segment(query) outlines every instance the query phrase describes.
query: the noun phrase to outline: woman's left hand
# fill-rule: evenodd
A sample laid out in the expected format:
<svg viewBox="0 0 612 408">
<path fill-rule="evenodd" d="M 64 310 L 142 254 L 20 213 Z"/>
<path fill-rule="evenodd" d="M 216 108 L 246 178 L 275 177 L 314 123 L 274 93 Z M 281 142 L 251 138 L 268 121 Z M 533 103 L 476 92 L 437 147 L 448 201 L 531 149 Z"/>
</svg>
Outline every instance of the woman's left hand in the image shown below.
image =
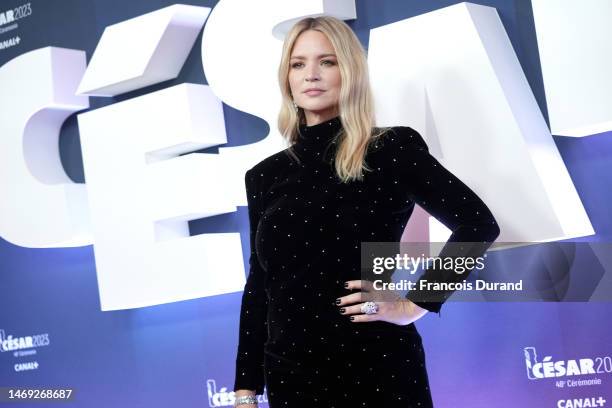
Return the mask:
<svg viewBox="0 0 612 408">
<path fill-rule="evenodd" d="M 411 301 L 402 297 L 396 292 L 373 290 L 372 282 L 364 280 L 352 280 L 347 282 L 347 289 L 360 291 L 338 298 L 341 302 L 338 305 L 341 314 L 349 316 L 352 322 L 386 321 L 398 325 L 407 325 L 419 319 L 428 312 L 426 309 L 422 308 Z M 362 313 L 361 308 L 366 301 L 372 301 L 376 303 L 378 307 L 377 313 L 369 314 Z"/>
</svg>

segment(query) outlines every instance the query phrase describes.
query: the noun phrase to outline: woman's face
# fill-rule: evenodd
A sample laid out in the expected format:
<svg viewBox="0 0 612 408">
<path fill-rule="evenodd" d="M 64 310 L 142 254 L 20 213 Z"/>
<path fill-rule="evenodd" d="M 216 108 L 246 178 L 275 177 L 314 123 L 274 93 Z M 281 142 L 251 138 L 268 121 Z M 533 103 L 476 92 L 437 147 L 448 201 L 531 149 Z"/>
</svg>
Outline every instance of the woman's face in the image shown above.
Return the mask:
<svg viewBox="0 0 612 408">
<path fill-rule="evenodd" d="M 291 55 L 288 79 L 293 99 L 298 106 L 304 110 L 306 121 L 309 126 L 328 120 L 338 115 L 338 105 L 341 82 L 341 78 L 337 60 L 333 47 L 325 35 L 317 30 L 308 30 L 300 34 L 295 43 Z M 307 91 L 310 89 L 317 89 L 314 91 Z"/>
</svg>

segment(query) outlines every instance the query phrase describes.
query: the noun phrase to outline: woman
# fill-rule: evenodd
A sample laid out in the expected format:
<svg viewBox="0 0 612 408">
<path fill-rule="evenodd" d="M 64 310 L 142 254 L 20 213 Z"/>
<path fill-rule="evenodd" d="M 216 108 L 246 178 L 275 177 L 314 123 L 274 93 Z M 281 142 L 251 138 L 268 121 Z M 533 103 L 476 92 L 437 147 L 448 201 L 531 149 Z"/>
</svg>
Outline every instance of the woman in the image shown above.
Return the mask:
<svg viewBox="0 0 612 408">
<path fill-rule="evenodd" d="M 482 253 L 499 234 L 499 228 L 487 206 L 472 191 L 431 156 L 421 136 L 410 127 L 376 128 L 365 53 L 351 29 L 343 21 L 326 16 L 300 20 L 286 36 L 279 71 L 279 80 L 283 98 L 278 125 L 291 146 L 253 166 L 245 175 L 250 224 L 250 271 L 242 298 L 235 384 L 236 405 L 245 408 L 256 407 L 254 395 L 263 393 L 265 383 L 270 407 L 432 407 L 422 341 L 413 323 L 429 311 L 437 312 L 448 295 L 423 301 L 422 293 L 411 291 L 407 297 L 388 302 L 361 302 L 368 282 L 360 279 L 360 242 L 398 242 L 416 202 L 453 231 L 449 241 L 483 242 Z"/>
</svg>

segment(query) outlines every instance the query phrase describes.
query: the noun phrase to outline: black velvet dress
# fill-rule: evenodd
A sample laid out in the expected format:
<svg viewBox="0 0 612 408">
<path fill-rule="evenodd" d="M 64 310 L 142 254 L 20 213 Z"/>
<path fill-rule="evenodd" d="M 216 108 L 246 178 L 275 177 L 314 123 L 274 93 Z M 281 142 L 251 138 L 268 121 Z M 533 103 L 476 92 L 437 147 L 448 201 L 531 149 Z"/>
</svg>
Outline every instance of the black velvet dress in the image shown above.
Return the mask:
<svg viewBox="0 0 612 408">
<path fill-rule="evenodd" d="M 245 177 L 250 223 L 250 269 L 242 299 L 234 390 L 249 389 L 262 394 L 266 385 L 270 407 L 432 407 L 422 339 L 413 323 L 403 326 L 381 321 L 356 323 L 349 320 L 349 316 L 340 314 L 334 299 L 352 293 L 343 286 L 345 281 L 360 279 L 360 242 L 398 242 L 416 203 L 454 232 L 448 241 L 493 242 L 500 232 L 493 215 L 478 196 L 429 154 L 426 143 L 416 131 L 408 127 L 394 127 L 371 144 L 365 162 L 375 171 L 365 172 L 363 181 L 341 183 L 335 174 L 332 162 L 338 142 L 336 136 L 343 125 L 338 117 L 316 125 L 300 127 L 300 140 L 291 147 L 300 159 L 300 164 L 283 151 L 266 158 L 247 172 Z M 427 302 L 412 300 L 423 308 L 439 313 L 445 298 Z"/>
</svg>

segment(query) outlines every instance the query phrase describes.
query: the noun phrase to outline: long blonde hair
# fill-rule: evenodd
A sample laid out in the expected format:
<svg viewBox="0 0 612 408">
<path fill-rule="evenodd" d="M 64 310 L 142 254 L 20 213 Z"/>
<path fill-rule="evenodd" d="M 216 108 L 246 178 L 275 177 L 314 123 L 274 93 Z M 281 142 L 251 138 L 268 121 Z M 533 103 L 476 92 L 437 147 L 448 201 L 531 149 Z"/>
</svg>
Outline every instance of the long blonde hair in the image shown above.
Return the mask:
<svg viewBox="0 0 612 408">
<path fill-rule="evenodd" d="M 335 50 L 341 77 L 341 85 L 338 106 L 343 129 L 339 135 L 334 166 L 339 179 L 344 183 L 354 180 L 362 180 L 364 171 L 372 171 L 367 165 L 365 159 L 369 144 L 376 138 L 386 132 L 389 128 L 375 128 L 374 105 L 370 86 L 367 61 L 365 51 L 351 28 L 341 20 L 330 16 L 307 17 L 297 22 L 285 37 L 278 73 L 279 83 L 282 95 L 282 103 L 278 118 L 278 127 L 282 136 L 292 145 L 299 139 L 299 125 L 306 122 L 302 108 L 295 110 L 288 79 L 291 53 L 295 43 L 300 34 L 307 30 L 318 30 L 326 36 Z M 287 151 L 299 162 L 298 158 L 290 147 Z"/>
</svg>

